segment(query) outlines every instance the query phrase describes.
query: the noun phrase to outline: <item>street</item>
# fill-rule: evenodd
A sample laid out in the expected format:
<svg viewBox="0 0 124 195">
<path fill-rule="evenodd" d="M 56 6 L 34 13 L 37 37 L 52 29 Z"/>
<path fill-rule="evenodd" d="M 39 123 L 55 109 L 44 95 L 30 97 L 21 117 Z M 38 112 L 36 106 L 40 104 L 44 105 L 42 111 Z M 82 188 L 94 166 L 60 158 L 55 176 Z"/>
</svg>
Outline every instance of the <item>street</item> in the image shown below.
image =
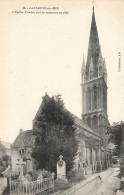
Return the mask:
<svg viewBox="0 0 124 195">
<path fill-rule="evenodd" d="M 73 188 L 72 190 L 62 194 L 71 195 L 116 195 L 116 190 L 120 188 L 120 180 L 117 176 L 119 173 L 119 168 L 109 168 L 109 169 L 99 173 L 95 173 L 94 176 L 98 176 L 99 175 L 101 179 L 101 181 L 99 180 L 93 180 L 95 181 L 91 184 L 89 181 L 86 185 L 83 185 L 79 184 L 79 186 L 75 188 L 77 188 L 78 189 Z M 86 181 L 87 181 L 93 176 L 89 176 Z"/>
<path fill-rule="evenodd" d="M 116 190 L 119 189 L 120 185 L 120 180 L 117 176 L 119 173 L 119 168 L 114 168 L 110 169 L 113 170 L 108 174 L 100 174 L 103 182 L 102 182 L 100 186 L 97 186 L 97 189 L 93 189 L 95 190 L 90 194 L 95 195 L 114 195 L 116 194 Z"/>
</svg>

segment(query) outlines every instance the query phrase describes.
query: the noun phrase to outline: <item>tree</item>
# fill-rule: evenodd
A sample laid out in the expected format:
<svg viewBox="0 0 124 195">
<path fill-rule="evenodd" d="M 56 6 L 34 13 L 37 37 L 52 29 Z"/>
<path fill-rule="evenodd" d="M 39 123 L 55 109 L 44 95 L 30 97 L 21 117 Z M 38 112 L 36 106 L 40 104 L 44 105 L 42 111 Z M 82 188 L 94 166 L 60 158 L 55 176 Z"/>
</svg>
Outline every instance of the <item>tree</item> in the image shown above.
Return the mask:
<svg viewBox="0 0 124 195">
<path fill-rule="evenodd" d="M 72 168 L 74 164 L 74 160 L 77 153 L 78 144 L 76 140 L 75 133 L 76 128 L 75 127 L 74 123 L 74 119 L 71 113 L 65 109 L 64 104 L 62 100 L 60 95 L 49 97 L 47 94 L 43 97 L 41 109 L 39 113 L 36 118 L 35 127 L 37 127 L 34 133 L 36 135 L 35 146 L 34 150 L 32 154 L 32 157 L 37 160 L 38 164 L 37 168 L 49 170 L 48 171 L 56 172 L 56 166 L 58 159 L 59 155 L 61 154 L 63 155 L 63 159 L 64 161 L 65 159 L 67 172 Z"/>
<path fill-rule="evenodd" d="M 120 158 L 121 152 L 121 147 L 122 137 L 122 133 L 124 122 L 122 121 L 118 122 L 115 123 L 115 121 L 108 129 L 108 133 L 110 136 L 110 141 L 115 144 L 116 148 L 115 146 L 114 154 L 115 156 L 119 156 Z"/>
<path fill-rule="evenodd" d="M 2 158 L 2 163 L 6 166 L 8 166 L 11 160 L 10 156 L 6 155 L 3 155 Z"/>
</svg>

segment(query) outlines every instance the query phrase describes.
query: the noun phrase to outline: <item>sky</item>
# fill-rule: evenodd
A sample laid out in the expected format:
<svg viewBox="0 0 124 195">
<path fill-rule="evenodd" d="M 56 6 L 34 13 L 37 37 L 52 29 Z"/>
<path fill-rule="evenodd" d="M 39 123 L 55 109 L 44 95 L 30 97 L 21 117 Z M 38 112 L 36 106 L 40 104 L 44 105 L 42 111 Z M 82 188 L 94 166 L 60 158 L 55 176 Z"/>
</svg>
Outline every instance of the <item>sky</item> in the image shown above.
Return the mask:
<svg viewBox="0 0 124 195">
<path fill-rule="evenodd" d="M 67 109 L 79 117 L 81 117 L 82 108 L 81 95 L 81 70 L 83 55 L 83 53 L 86 61 L 88 46 L 93 4 L 92 1 L 78 0 L 69 1 L 69 0 L 60 1 L 44 0 L 37 0 L 31 1 L 17 0 L 7 1 L 1 0 L 0 3 L 0 84 L 1 99 L 0 104 L 0 136 L 1 140 L 6 141 L 13 142 L 21 129 L 25 130 L 32 129 L 32 121 L 41 103 L 43 97 L 46 91 L 51 96 L 60 93 Z M 102 54 L 105 58 L 108 76 L 108 115 L 110 123 L 124 120 L 124 86 L 123 88 L 124 80 L 123 51 L 123 29 L 124 25 L 123 16 L 123 0 L 96 0 L 94 4 L 95 10 L 95 15 L 99 38 L 101 46 Z M 62 14 L 53 14 L 15 13 L 11 13 L 16 11 L 25 12 L 34 11 L 34 9 L 26 9 L 30 7 L 57 7 L 56 11 L 62 12 Z M 119 57 L 121 62 L 119 72 Z M 121 57 L 117 56 L 120 51 Z M 25 5 L 26 10 L 22 9 Z M 38 10 L 40 13 L 41 9 Z M 66 14 L 63 13 L 65 10 Z"/>
</svg>

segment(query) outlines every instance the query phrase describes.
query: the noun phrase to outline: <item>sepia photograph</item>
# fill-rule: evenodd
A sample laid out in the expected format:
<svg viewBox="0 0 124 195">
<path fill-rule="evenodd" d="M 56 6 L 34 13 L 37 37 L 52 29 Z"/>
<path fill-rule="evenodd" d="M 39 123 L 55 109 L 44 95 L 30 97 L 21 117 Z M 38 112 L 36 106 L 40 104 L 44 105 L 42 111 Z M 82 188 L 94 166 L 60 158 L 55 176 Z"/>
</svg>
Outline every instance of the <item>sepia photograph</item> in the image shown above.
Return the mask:
<svg viewBox="0 0 124 195">
<path fill-rule="evenodd" d="M 98 195 L 124 195 L 124 0 L 118 0 L 29 0 L 0 0 L 0 91 L 1 95 L 0 102 L 0 195 Z"/>
</svg>

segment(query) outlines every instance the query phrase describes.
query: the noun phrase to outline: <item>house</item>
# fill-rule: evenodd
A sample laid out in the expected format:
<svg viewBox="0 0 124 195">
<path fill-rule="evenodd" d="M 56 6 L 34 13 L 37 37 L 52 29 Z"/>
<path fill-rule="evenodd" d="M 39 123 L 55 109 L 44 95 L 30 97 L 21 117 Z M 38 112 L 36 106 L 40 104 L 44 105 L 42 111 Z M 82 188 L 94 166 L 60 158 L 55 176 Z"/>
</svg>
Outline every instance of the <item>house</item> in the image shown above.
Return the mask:
<svg viewBox="0 0 124 195">
<path fill-rule="evenodd" d="M 24 131 L 21 129 L 17 137 L 11 146 L 12 158 L 11 156 L 12 166 L 12 173 L 14 174 L 18 174 L 19 172 L 19 166 L 17 164 L 19 160 L 20 156 L 20 153 L 23 158 L 23 159 L 26 163 L 26 165 L 24 165 L 24 174 L 33 170 L 34 168 L 35 170 L 35 164 L 33 163 L 33 159 L 31 157 L 31 153 L 34 146 L 35 138 L 35 136 L 33 134 L 33 130 L 30 130 Z"/>
</svg>

